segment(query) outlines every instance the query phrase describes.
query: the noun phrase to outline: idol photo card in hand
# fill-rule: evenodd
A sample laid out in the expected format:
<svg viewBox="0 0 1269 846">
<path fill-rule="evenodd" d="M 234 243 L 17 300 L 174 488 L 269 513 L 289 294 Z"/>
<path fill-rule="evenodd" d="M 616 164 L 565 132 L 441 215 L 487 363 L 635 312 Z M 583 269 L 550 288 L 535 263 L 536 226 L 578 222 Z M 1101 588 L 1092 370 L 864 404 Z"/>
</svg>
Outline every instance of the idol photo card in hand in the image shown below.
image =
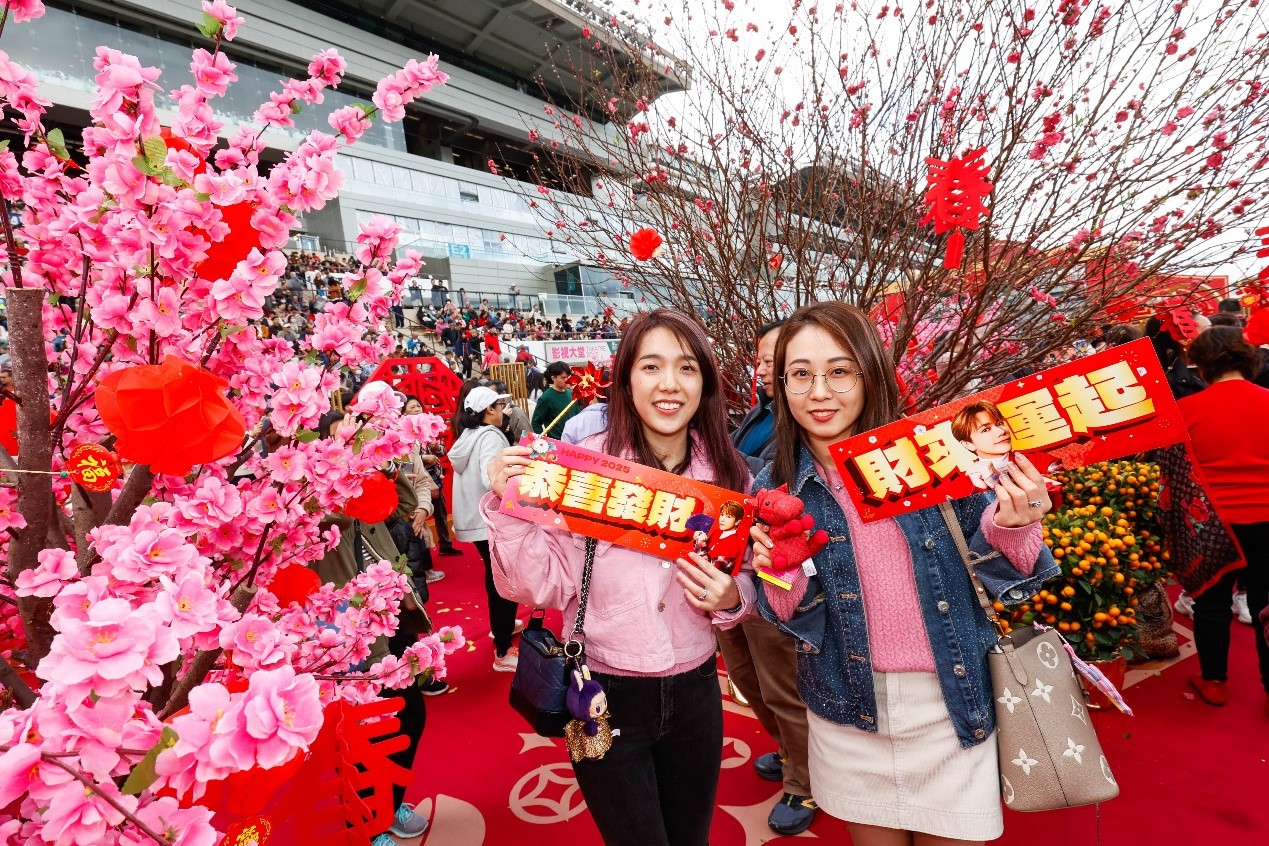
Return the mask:
<svg viewBox="0 0 1269 846">
<path fill-rule="evenodd" d="M 502 511 L 514 516 L 669 559 L 679 558 L 695 550 L 726 572 L 734 574 L 744 556 L 752 520 L 744 495 L 602 453 L 540 436 L 528 435 L 520 443 L 530 448 L 529 463 L 523 474 L 511 480 L 503 497 Z"/>
</svg>

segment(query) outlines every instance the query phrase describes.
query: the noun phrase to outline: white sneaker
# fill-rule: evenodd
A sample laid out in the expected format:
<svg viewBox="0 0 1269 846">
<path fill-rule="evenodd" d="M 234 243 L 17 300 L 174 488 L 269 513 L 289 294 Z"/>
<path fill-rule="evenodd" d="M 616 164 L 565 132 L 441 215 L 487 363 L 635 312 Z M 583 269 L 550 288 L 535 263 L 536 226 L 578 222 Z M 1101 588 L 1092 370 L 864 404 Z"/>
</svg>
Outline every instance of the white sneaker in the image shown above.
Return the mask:
<svg viewBox="0 0 1269 846">
<path fill-rule="evenodd" d="M 1249 625 L 1253 624 L 1249 609 L 1246 592 L 1237 592 L 1233 594 L 1232 609 L 1236 615 L 1239 622 Z"/>
<path fill-rule="evenodd" d="M 492 667 L 495 672 L 514 673 L 518 665 L 518 649 L 513 647 L 504 656 L 495 656 Z"/>
<path fill-rule="evenodd" d="M 1173 606 L 1175 613 L 1193 618 L 1193 598 L 1182 591 Z"/>
</svg>

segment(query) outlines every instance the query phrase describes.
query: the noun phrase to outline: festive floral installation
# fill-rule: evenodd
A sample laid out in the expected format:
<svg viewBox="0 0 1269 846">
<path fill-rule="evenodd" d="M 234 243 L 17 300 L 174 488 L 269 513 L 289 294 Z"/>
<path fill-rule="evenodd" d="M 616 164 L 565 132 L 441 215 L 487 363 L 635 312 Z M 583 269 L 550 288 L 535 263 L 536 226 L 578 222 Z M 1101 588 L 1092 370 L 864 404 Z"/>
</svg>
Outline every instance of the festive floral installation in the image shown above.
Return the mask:
<svg viewBox="0 0 1269 846">
<path fill-rule="evenodd" d="M 1056 475 L 1063 486 L 1061 507 L 1046 516 L 1043 526 L 1044 539 L 1063 571 L 1027 601 L 1010 610 L 1013 628 L 1038 622 L 1056 627 L 1084 660 L 1109 661 L 1121 656 L 1131 659 L 1136 632 L 1139 597 L 1145 588 L 1166 576 L 1169 553 L 1163 549 L 1158 518 L 1159 469 L 1156 464 L 1131 461 L 1104 462 Z M 997 602 L 997 612 L 1007 610 Z"/>
<path fill-rule="evenodd" d="M 630 236 L 629 245 L 631 254 L 637 261 L 649 261 L 660 256 L 664 249 L 664 241 L 657 231 L 648 227 L 636 231 Z"/>
<path fill-rule="evenodd" d="M 321 585 L 307 568 L 336 546 L 340 531 L 330 518 L 383 477 L 380 468 L 440 434 L 445 423 L 431 415 L 404 416 L 392 392 L 370 392 L 351 407 L 358 424 L 317 436 L 342 369 L 379 361 L 394 343 L 381 322 L 421 263 L 417 254 L 396 255 L 397 225 L 379 218 L 362 225 L 344 298 L 328 304 L 302 352 L 254 328 L 286 265 L 282 250 L 299 213 L 321 209 L 341 188 L 334 155 L 378 120 L 401 120 L 410 102 L 446 81 L 435 56 L 412 62 L 380 83 L 372 103 L 332 113 L 332 134 L 313 132 L 267 174 L 259 167 L 265 129 L 293 126 L 293 115 L 339 85 L 347 65 L 333 49 L 316 54 L 305 78 L 284 81 L 255 114 L 256 126 L 224 127 L 212 106 L 236 80 L 234 64 L 220 48 L 247 22 L 222 0 L 203 3 L 200 30 L 209 42 L 191 57 L 192 82 L 172 91 L 177 116 L 162 127 L 153 106 L 161 72 L 106 46 L 95 52 L 96 87 L 81 152 L 42 122 L 47 107 L 32 75 L 0 54 L 0 100 L 25 141 L 23 149 L 0 148 L 0 196 L 5 204 L 0 256 L 10 324 L 17 405 L 17 449 L 0 453 L 6 486 L 0 487 L 0 552 L 5 560 L 0 623 L 0 843 L 211 845 L 220 841 L 210 809 L 193 804 L 211 781 L 293 762 L 316 740 L 331 702 L 370 703 L 386 690 L 445 675 L 445 656 L 464 644 L 460 629 L 443 628 L 394 656 L 370 663 L 375 640 L 395 632 L 407 581 L 396 561 L 370 564 L 344 586 Z M 76 446 L 101 444 L 127 462 L 111 486 L 97 493 L 72 478 L 68 464 Z M 0 32 L 20 39 L 13 27 L 44 13 L 39 0 L 9 0 Z M 258 448 L 265 422 L 280 441 L 263 456 Z M 56 350 L 48 340 L 61 332 L 68 343 Z"/>
</svg>

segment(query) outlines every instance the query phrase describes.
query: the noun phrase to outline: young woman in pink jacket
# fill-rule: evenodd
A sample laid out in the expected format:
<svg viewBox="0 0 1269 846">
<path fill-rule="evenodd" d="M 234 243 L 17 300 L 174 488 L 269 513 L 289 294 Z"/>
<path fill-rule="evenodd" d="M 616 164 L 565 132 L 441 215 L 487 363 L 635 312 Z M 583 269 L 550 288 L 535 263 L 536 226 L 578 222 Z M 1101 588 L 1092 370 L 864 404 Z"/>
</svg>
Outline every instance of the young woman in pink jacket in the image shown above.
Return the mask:
<svg viewBox="0 0 1269 846">
<path fill-rule="evenodd" d="M 586 618 L 587 664 L 606 691 L 614 743 L 603 759 L 574 763 L 577 781 L 604 842 L 612 846 L 707 846 L 722 753 L 722 707 L 715 660 L 715 627 L 729 628 L 748 615 L 755 599 L 753 579 L 728 576 L 698 554 L 672 562 L 602 542 L 597 547 Z M 609 429 L 584 440 L 582 446 L 739 492 L 748 491 L 748 467 L 727 436 L 720 372 L 703 331 L 687 316 L 662 308 L 636 317 L 624 335 L 613 366 L 613 385 L 608 389 Z M 528 462 L 527 448 L 510 447 L 489 468 L 492 490 L 482 502 L 492 548 L 494 582 L 500 595 L 532 606 L 563 609 L 566 633 L 575 619 L 586 539 L 500 513 L 501 495 Z"/>
</svg>

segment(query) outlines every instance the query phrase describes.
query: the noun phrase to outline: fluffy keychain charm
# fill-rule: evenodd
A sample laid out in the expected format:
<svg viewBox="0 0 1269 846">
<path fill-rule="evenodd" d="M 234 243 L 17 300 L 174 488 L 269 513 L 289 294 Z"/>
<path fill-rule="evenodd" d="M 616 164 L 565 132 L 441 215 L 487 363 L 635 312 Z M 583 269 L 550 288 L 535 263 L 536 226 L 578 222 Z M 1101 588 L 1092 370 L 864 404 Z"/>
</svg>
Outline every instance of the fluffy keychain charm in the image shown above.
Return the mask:
<svg viewBox="0 0 1269 846">
<path fill-rule="evenodd" d="M 577 762 L 584 759 L 601 760 L 612 746 L 612 733 L 608 723 L 607 702 L 606 695 L 599 682 L 592 680 L 588 667 L 582 665 L 580 670 L 573 670 L 573 683 L 569 686 L 566 696 L 567 708 L 574 718 L 565 725 L 565 739 L 572 761 Z"/>
<path fill-rule="evenodd" d="M 808 577 L 802 565 L 825 547 L 829 538 L 825 531 L 814 529 L 814 517 L 804 513 L 804 505 L 800 499 L 788 493 L 787 485 L 779 488 L 760 490 L 746 502 L 753 509 L 755 521 L 767 526 L 769 536 L 775 545 L 771 552 L 771 568 L 759 568 L 757 574 L 772 610 L 781 620 L 788 621 L 799 603 L 804 599 Z"/>
</svg>

